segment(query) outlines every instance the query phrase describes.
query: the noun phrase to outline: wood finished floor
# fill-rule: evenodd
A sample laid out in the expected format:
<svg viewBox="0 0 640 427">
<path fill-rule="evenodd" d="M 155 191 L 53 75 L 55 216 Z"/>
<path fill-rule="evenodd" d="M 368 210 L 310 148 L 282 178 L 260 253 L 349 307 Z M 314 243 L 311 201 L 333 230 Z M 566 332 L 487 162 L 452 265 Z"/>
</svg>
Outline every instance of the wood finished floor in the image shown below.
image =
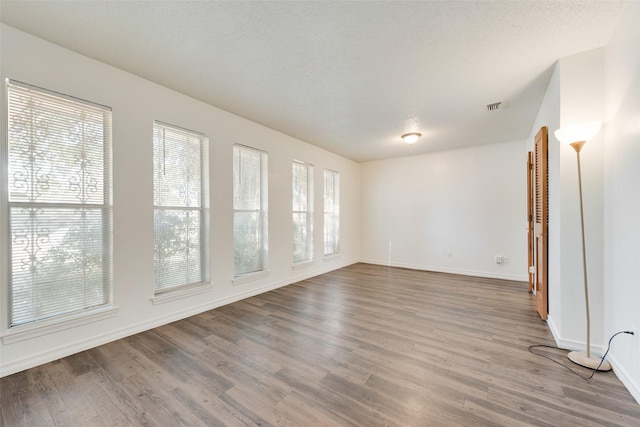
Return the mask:
<svg viewBox="0 0 640 427">
<path fill-rule="evenodd" d="M 561 366 L 527 352 L 529 344 L 554 343 L 546 325 L 535 313 L 534 300 L 522 283 L 358 264 L 204 313 L 0 379 L 1 425 L 7 426 L 224 425 L 297 426 L 640 426 L 640 408 L 613 373 L 598 373 L 592 381 L 582 380 Z M 571 366 L 558 351 L 549 354 Z"/>
</svg>

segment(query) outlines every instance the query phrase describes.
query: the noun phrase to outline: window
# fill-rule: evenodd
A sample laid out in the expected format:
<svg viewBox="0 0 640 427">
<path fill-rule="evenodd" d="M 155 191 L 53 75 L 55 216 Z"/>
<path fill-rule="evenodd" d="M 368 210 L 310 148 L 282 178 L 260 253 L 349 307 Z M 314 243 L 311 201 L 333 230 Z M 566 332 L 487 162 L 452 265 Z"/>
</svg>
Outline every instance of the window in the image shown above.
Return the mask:
<svg viewBox="0 0 640 427">
<path fill-rule="evenodd" d="M 324 173 L 324 256 L 337 254 L 339 251 L 340 217 L 339 207 L 340 203 L 339 186 L 339 173 L 331 170 L 325 170 Z"/>
<path fill-rule="evenodd" d="M 204 210 L 206 192 L 204 174 L 207 157 L 208 138 L 200 134 L 155 121 L 153 141 L 154 181 L 154 271 L 156 295 L 170 291 L 199 285 L 207 282 L 208 270 L 207 242 Z"/>
<path fill-rule="evenodd" d="M 313 260 L 313 166 L 299 161 L 294 161 L 292 167 L 292 204 L 293 226 L 293 262 L 298 263 Z"/>
<path fill-rule="evenodd" d="M 239 145 L 233 145 L 233 170 L 234 242 L 234 276 L 237 277 L 245 274 L 266 271 L 268 245 L 267 244 L 267 153 L 251 148 Z"/>
<path fill-rule="evenodd" d="M 10 328 L 72 314 L 87 313 L 112 304 L 111 257 L 111 108 L 102 106 L 13 81 L 7 83 L 8 103 L 8 163 L 7 188 L 9 220 L 8 304 Z"/>
</svg>

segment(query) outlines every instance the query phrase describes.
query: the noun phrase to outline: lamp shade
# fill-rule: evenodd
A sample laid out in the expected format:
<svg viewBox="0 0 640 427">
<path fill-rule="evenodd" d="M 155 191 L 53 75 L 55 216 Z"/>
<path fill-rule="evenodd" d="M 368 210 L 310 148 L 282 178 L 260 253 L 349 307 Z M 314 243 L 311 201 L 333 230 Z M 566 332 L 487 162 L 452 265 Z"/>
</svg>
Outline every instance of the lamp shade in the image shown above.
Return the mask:
<svg viewBox="0 0 640 427">
<path fill-rule="evenodd" d="M 587 141 L 593 138 L 599 131 L 601 127 L 601 122 L 587 122 L 585 123 L 580 123 L 560 128 L 554 132 L 555 137 L 562 143 L 566 144 L 570 144 L 577 142 Z"/>
<path fill-rule="evenodd" d="M 413 133 L 407 133 L 401 136 L 405 143 L 410 144 L 412 144 L 416 142 L 421 136 L 421 134 L 416 132 L 411 132 Z"/>
</svg>

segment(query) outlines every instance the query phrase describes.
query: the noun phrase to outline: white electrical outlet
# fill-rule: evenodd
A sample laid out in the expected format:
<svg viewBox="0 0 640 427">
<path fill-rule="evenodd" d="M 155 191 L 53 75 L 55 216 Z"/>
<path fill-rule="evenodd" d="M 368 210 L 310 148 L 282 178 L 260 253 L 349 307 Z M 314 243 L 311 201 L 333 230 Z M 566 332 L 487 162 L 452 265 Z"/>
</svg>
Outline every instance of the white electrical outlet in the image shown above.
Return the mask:
<svg viewBox="0 0 640 427">
<path fill-rule="evenodd" d="M 450 251 L 448 253 L 448 258 L 453 258 L 453 253 L 454 252 Z"/>
</svg>

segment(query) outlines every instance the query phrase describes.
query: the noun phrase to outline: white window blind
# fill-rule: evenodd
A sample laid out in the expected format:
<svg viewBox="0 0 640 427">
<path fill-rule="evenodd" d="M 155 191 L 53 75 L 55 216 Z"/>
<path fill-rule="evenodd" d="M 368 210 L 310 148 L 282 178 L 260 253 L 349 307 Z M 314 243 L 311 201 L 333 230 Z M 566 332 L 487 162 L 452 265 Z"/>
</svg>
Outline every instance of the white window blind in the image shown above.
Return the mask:
<svg viewBox="0 0 640 427">
<path fill-rule="evenodd" d="M 234 276 L 258 272 L 266 270 L 268 245 L 267 244 L 267 153 L 251 148 L 239 145 L 233 145 L 233 195 L 234 217 Z"/>
<path fill-rule="evenodd" d="M 8 163 L 9 253 L 9 328 L 106 306 L 112 303 L 111 262 L 111 172 L 110 166 L 111 134 L 111 110 L 112 109 L 10 80 L 7 85 L 8 103 Z"/>
<path fill-rule="evenodd" d="M 296 263 L 313 260 L 313 166 L 299 161 L 294 161 L 292 167 L 292 204 L 293 226 L 293 262 Z"/>
<path fill-rule="evenodd" d="M 175 290 L 207 283 L 208 278 L 206 224 L 204 213 L 206 191 L 204 176 L 208 140 L 204 135 L 155 121 L 153 143 L 154 180 L 154 270 L 156 295 Z"/>
<path fill-rule="evenodd" d="M 337 254 L 339 250 L 340 222 L 340 198 L 339 173 L 331 170 L 324 170 L 324 255 L 330 255 Z"/>
</svg>

